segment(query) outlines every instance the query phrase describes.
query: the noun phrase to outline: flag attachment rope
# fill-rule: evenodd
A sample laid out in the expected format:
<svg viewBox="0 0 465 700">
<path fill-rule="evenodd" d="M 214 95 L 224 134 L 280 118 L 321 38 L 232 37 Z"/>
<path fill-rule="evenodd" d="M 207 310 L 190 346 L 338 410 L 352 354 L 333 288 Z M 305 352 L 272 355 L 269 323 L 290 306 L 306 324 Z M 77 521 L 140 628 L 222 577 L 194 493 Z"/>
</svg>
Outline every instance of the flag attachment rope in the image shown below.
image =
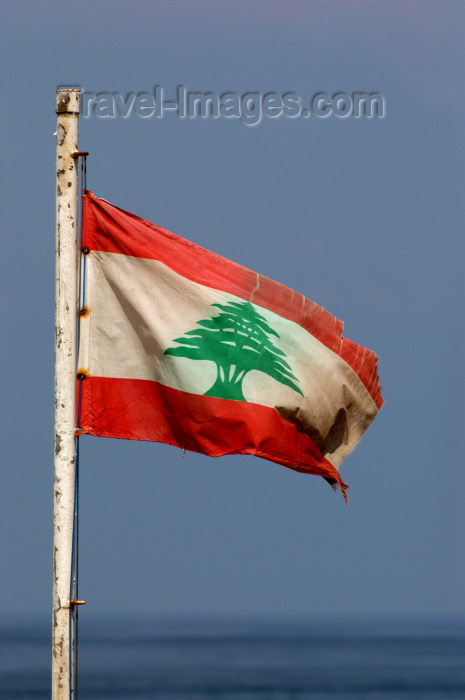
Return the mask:
<svg viewBox="0 0 465 700">
<path fill-rule="evenodd" d="M 70 607 L 71 611 L 70 622 L 70 696 L 71 700 L 77 700 L 78 694 L 78 610 L 80 605 L 85 604 L 86 601 L 79 599 L 78 586 L 79 558 L 79 467 L 80 463 L 79 440 L 79 434 L 75 435 L 75 452 L 76 456 L 74 494 L 73 523 L 70 586 Z M 86 159 L 88 152 L 78 152 L 73 153 L 73 159 L 80 159 L 79 192 L 79 201 L 81 205 L 78 211 L 78 245 L 81 250 L 80 263 L 78 296 L 79 312 L 77 318 L 77 342 L 79 346 L 80 328 L 80 320 L 86 309 L 85 303 L 86 299 L 86 256 L 89 250 L 81 248 L 82 222 L 82 202 L 86 188 Z M 76 416 L 76 428 L 79 432 L 81 420 L 82 384 L 85 375 L 80 372 L 77 376 L 79 381 Z"/>
</svg>

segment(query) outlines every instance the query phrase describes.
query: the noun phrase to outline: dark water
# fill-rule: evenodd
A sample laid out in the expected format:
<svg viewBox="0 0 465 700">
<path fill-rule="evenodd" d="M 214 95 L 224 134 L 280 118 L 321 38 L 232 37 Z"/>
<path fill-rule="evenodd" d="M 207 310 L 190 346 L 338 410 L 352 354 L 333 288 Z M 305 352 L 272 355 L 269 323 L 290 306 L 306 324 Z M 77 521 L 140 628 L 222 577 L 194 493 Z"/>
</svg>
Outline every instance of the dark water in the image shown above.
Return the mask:
<svg viewBox="0 0 465 700">
<path fill-rule="evenodd" d="M 212 698 L 231 700 L 413 700 L 465 699 L 465 622 L 431 623 L 421 622 L 329 623 L 178 622 L 151 622 L 136 620 L 117 623 L 83 620 L 80 616 L 79 700 L 140 700 L 145 699 L 188 700 L 206 700 Z M 1 628 L 0 675 L 0 698 L 30 700 L 50 697 L 50 633 L 47 621 L 42 625 L 7 621 Z"/>
</svg>

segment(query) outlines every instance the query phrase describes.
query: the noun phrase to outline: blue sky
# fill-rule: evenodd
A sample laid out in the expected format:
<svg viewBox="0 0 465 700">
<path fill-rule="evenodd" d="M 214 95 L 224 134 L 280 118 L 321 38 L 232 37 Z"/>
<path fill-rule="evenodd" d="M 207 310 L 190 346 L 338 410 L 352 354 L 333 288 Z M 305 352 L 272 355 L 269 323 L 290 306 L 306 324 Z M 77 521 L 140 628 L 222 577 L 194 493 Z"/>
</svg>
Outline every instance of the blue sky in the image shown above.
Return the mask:
<svg viewBox="0 0 465 700">
<path fill-rule="evenodd" d="M 378 353 L 385 405 L 357 448 L 342 464 L 342 477 L 351 484 L 349 508 L 321 479 L 301 475 L 266 461 L 242 456 L 214 460 L 161 445 L 86 438 L 81 440 L 81 543 L 80 594 L 89 602 L 83 614 L 324 616 L 464 615 L 465 609 L 463 430 L 463 100 L 465 8 L 461 0 L 446 2 L 252 2 L 199 1 L 74 3 L 46 1 L 10 3 L 2 8 L 1 42 L 3 86 L 1 184 L 2 237 L 2 424 L 1 531 L 2 589 L 0 613 L 50 613 L 52 539 L 55 88 L 62 84 L 80 85 L 89 92 L 151 92 L 156 84 L 173 96 L 179 83 L 191 91 L 285 94 L 377 92 L 385 96 L 385 118 L 266 119 L 252 128 L 240 120 L 160 118 L 80 119 L 80 146 L 88 152 L 88 186 L 99 196 L 305 294 L 345 321 L 346 335 Z"/>
</svg>

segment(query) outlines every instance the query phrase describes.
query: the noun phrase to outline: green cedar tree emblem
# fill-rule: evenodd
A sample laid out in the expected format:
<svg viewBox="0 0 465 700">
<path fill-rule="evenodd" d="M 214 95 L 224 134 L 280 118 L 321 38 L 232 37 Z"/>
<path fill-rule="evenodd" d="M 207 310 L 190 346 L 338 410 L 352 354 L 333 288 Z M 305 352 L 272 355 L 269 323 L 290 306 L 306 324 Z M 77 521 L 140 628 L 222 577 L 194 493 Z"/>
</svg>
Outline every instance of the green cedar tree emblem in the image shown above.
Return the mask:
<svg viewBox="0 0 465 700">
<path fill-rule="evenodd" d="M 218 316 L 196 322 L 200 328 L 187 331 L 183 337 L 172 340 L 180 346 L 167 348 L 164 354 L 196 360 L 212 360 L 217 366 L 217 376 L 215 382 L 204 395 L 236 400 L 246 401 L 242 389 L 242 383 L 246 374 L 252 370 L 257 370 L 263 372 L 302 395 L 302 391 L 292 380 L 299 381 L 292 373 L 284 352 L 273 344 L 269 336 L 280 336 L 256 310 L 250 302 L 228 302 L 224 304 L 211 304 L 221 310 Z"/>
</svg>

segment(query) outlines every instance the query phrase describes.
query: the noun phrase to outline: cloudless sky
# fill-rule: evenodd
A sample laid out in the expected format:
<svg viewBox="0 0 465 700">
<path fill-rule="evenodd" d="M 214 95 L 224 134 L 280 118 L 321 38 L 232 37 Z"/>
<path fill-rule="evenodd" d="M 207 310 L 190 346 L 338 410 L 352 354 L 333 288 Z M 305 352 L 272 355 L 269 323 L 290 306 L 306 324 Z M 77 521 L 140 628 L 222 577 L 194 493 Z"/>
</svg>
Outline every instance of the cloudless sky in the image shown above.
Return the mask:
<svg viewBox="0 0 465 700">
<path fill-rule="evenodd" d="M 340 471 L 351 486 L 349 507 L 321 478 L 303 475 L 257 458 L 237 456 L 215 460 L 162 445 L 82 437 L 81 442 L 81 533 L 80 596 L 89 602 L 80 617 L 97 614 L 354 616 L 459 615 L 465 614 L 464 418 L 463 321 L 464 53 L 465 6 L 462 0 L 397 2 L 358 0 L 229 2 L 208 0 L 65 2 L 26 0 L 2 3 L 0 47 L 2 64 L 1 157 L 2 290 L 1 577 L 0 614 L 51 614 L 52 550 L 54 266 L 55 206 L 55 90 L 58 85 L 78 85 L 91 92 L 151 91 L 160 84 L 171 97 L 180 83 L 193 92 L 296 92 L 308 99 L 317 92 L 381 92 L 386 102 L 384 119 L 266 119 L 255 127 L 229 119 L 130 118 L 80 120 L 80 147 L 88 152 L 88 186 L 99 196 L 301 292 L 344 320 L 347 336 L 377 352 L 385 406 Z"/>
</svg>

